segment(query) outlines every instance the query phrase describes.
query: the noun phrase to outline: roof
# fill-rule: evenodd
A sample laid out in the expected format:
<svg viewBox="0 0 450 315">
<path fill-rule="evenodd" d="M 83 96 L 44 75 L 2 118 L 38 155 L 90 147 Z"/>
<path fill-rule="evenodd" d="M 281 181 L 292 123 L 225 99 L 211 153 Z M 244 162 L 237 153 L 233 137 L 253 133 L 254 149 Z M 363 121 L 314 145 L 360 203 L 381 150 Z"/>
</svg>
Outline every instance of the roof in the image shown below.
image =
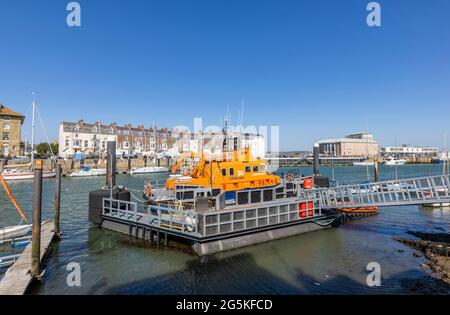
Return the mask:
<svg viewBox="0 0 450 315">
<path fill-rule="evenodd" d="M 319 144 L 336 143 L 364 143 L 362 144 L 370 143 L 374 144 L 378 143 L 374 140 L 372 139 L 363 139 L 345 138 L 339 138 L 335 139 L 329 139 L 318 141 Z"/>
<path fill-rule="evenodd" d="M 25 117 L 23 114 L 16 112 L 15 112 L 9 108 L 1 104 L 0 105 L 0 115 L 4 116 L 8 116 L 17 117 L 21 119 L 21 120 L 23 124 L 23 120 L 24 122 Z"/>
</svg>

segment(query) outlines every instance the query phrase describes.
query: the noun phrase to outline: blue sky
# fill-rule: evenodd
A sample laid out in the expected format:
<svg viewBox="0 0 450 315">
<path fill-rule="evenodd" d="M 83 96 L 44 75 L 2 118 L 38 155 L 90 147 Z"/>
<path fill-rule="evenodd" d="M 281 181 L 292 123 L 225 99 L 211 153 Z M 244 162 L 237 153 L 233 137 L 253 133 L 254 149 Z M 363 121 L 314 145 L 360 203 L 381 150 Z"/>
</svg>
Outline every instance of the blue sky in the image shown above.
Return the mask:
<svg viewBox="0 0 450 315">
<path fill-rule="evenodd" d="M 14 0 L 0 0 L 0 103 L 27 114 L 23 133 L 29 135 L 31 90 L 37 93 L 41 113 L 51 139 L 56 138 L 59 122 L 79 120 L 151 125 L 154 119 L 158 126 L 193 125 L 193 117 L 202 117 L 205 124 L 218 124 L 229 103 L 232 123 L 236 122 L 243 96 L 245 100 L 244 124 L 280 125 L 281 150 L 310 149 L 316 140 L 369 129 L 382 145 L 409 144 L 442 146 L 444 133 L 450 134 L 450 28 L 448 24 L 450 2 L 446 0 L 380 0 L 382 11 L 382 27 L 369 29 L 366 22 L 368 0 L 186 0 L 132 1 L 80 0 L 82 15 L 80 28 L 69 28 L 66 24 L 66 6 L 69 1 L 55 0 L 34 1 Z"/>
</svg>

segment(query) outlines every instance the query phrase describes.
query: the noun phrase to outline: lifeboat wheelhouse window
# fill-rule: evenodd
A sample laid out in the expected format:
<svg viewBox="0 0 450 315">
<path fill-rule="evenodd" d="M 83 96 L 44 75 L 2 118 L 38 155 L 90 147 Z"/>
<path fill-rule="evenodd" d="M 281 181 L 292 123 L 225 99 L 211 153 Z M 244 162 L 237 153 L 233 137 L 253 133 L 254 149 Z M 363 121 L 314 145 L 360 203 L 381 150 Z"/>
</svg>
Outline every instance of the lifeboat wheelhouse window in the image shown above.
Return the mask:
<svg viewBox="0 0 450 315">
<path fill-rule="evenodd" d="M 220 171 L 222 171 L 222 176 L 226 176 L 227 174 L 227 172 L 225 168 L 224 168 Z"/>
<path fill-rule="evenodd" d="M 251 171 L 251 167 L 249 166 L 245 166 L 245 171 L 246 173 L 250 173 Z"/>
<path fill-rule="evenodd" d="M 260 171 L 263 172 L 266 170 L 266 165 L 262 164 L 260 166 Z"/>
<path fill-rule="evenodd" d="M 234 176 L 234 168 L 230 168 L 229 170 L 229 174 L 230 176 Z"/>
<path fill-rule="evenodd" d="M 254 167 L 253 165 L 253 170 L 254 172 L 258 172 L 258 168 L 259 169 L 257 165 L 255 165 Z"/>
</svg>

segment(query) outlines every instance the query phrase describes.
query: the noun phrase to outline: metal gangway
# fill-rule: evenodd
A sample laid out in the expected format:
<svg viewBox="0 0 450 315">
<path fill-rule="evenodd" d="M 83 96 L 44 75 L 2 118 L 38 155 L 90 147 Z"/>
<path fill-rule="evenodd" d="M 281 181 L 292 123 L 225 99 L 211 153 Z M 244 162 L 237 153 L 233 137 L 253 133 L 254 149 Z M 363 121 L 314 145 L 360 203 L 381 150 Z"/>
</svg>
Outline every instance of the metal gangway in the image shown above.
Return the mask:
<svg viewBox="0 0 450 315">
<path fill-rule="evenodd" d="M 299 193 L 300 199 L 311 200 L 319 200 L 321 209 L 354 208 L 411 205 L 439 204 L 450 203 L 450 175 L 435 176 L 393 180 L 379 182 L 338 186 L 326 188 L 317 188 L 309 190 L 302 189 Z"/>
</svg>

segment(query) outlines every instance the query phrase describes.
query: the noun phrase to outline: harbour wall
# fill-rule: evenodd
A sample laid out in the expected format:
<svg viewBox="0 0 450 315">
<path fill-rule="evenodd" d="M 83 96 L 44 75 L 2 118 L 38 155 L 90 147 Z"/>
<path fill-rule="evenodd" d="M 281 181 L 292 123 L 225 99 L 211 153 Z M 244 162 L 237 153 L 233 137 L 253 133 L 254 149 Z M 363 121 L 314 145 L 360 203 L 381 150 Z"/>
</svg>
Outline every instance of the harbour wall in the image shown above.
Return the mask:
<svg viewBox="0 0 450 315">
<path fill-rule="evenodd" d="M 117 157 L 116 168 L 117 173 L 125 173 L 135 167 L 154 166 L 171 167 L 175 162 L 171 159 L 160 159 L 155 160 L 147 159 L 147 161 L 143 158 L 134 158 L 130 159 Z M 67 174 L 73 171 L 80 170 L 84 166 L 92 168 L 106 168 L 106 159 L 86 159 L 83 161 L 71 159 L 58 159 L 56 163 L 61 164 L 63 173 Z M 2 169 L 4 165 L 13 166 L 19 166 L 28 164 L 30 162 L 28 161 L 7 160 L 9 161 L 2 160 L 0 163 L 0 169 Z M 50 159 L 43 159 L 43 171 L 49 171 L 54 169 L 55 162 Z"/>
</svg>

